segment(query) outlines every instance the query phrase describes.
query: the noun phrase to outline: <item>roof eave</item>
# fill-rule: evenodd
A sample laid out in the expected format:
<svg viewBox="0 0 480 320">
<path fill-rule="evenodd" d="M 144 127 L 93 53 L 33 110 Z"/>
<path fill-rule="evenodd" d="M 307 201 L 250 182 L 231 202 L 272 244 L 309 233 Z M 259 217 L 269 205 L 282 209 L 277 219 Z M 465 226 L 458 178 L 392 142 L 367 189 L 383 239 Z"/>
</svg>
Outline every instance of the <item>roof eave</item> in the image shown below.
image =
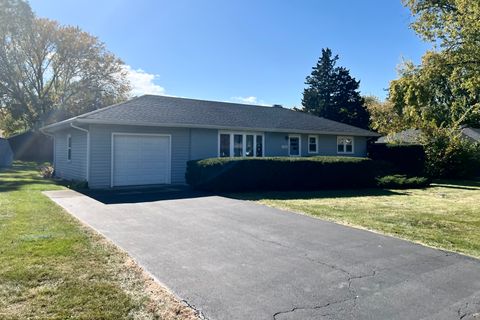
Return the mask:
<svg viewBox="0 0 480 320">
<path fill-rule="evenodd" d="M 40 131 L 45 132 L 52 132 L 57 131 L 66 127 L 69 127 L 70 125 L 74 120 L 69 119 L 67 120 L 66 120 L 48 125 L 40 128 Z"/>
<path fill-rule="evenodd" d="M 120 125 L 135 126 L 167 127 L 195 128 L 225 130 L 238 130 L 253 131 L 272 132 L 295 133 L 315 134 L 338 135 L 344 135 L 368 137 L 379 137 L 382 135 L 366 130 L 361 133 L 355 133 L 344 131 L 333 131 L 311 130 L 293 129 L 271 128 L 240 127 L 212 125 L 189 124 L 175 123 L 159 123 L 143 122 L 117 121 L 79 118 L 74 120 L 79 123 L 90 124 Z"/>
</svg>

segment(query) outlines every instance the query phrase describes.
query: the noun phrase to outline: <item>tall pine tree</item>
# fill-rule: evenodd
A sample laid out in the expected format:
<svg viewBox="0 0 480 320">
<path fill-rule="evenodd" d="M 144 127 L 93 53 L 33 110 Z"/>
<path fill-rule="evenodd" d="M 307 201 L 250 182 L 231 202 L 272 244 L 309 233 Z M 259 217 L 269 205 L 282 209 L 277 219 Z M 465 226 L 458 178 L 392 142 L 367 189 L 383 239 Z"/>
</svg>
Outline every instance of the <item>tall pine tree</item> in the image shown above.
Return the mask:
<svg viewBox="0 0 480 320">
<path fill-rule="evenodd" d="M 360 82 L 354 79 L 350 74 L 349 70 L 343 67 L 336 66 L 338 55 L 332 56 L 332 51 L 328 48 L 322 50 L 322 54 L 312 72 L 306 79 L 307 88 L 304 89 L 302 103 L 302 107 L 301 111 L 322 117 L 363 128 L 368 128 L 369 124 L 369 115 L 364 103 L 363 99 L 358 91 Z"/>
</svg>

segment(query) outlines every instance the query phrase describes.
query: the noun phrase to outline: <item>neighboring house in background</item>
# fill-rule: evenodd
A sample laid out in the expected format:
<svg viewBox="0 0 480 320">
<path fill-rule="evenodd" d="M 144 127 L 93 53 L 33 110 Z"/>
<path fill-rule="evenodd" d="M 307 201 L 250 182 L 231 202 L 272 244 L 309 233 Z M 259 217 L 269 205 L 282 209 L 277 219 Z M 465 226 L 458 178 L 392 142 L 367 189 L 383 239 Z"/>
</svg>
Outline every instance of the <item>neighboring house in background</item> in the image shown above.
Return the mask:
<svg viewBox="0 0 480 320">
<path fill-rule="evenodd" d="M 160 184 L 185 184 L 186 161 L 214 157 L 242 157 L 338 155 L 360 157 L 366 156 L 367 139 L 379 136 L 374 132 L 277 106 L 270 107 L 160 96 L 145 95 L 126 102 L 101 109 L 43 127 L 42 131 L 55 137 L 54 162 L 56 175 L 62 179 L 87 180 L 90 188 L 107 188 L 121 186 Z"/>
<path fill-rule="evenodd" d="M 480 128 L 478 128 L 466 127 L 462 129 L 462 132 L 463 136 L 475 142 L 476 142 L 480 143 Z"/>
<path fill-rule="evenodd" d="M 380 144 L 394 143 L 403 144 L 420 144 L 420 140 L 421 130 L 417 129 L 408 129 L 391 135 L 385 136 L 380 137 L 375 143 Z M 476 142 L 480 143 L 480 128 L 464 127 L 462 130 L 462 136 L 467 139 L 471 140 L 472 142 Z"/>
<path fill-rule="evenodd" d="M 9 143 L 13 152 L 15 160 L 27 161 L 48 162 L 52 162 L 53 158 L 53 141 L 52 137 L 46 135 L 41 132 L 29 130 L 29 131 L 12 136 L 8 138 Z"/>
<path fill-rule="evenodd" d="M 13 159 L 13 153 L 10 146 L 9 141 L 3 138 L 0 138 L 0 167 L 9 167 L 12 165 Z"/>
<path fill-rule="evenodd" d="M 379 137 L 375 143 L 380 144 L 396 143 L 399 144 L 420 144 L 419 141 L 420 136 L 421 132 L 419 129 L 409 129 L 397 133 L 385 136 Z"/>
</svg>

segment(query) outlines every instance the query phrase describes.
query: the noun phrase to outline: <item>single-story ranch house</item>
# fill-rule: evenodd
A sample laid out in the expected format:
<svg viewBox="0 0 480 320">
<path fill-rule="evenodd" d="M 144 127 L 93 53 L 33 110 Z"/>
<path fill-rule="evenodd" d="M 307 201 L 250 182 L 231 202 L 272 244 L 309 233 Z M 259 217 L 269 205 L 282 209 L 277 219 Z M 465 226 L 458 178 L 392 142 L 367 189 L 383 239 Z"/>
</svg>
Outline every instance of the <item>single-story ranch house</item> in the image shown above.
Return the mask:
<svg viewBox="0 0 480 320">
<path fill-rule="evenodd" d="M 214 157 L 314 156 L 319 155 L 365 156 L 368 137 L 378 137 L 376 133 L 341 123 L 276 106 L 271 107 L 189 99 L 163 96 L 144 95 L 127 101 L 46 126 L 41 131 L 54 137 L 54 164 L 56 176 L 64 179 L 87 181 L 90 188 L 108 188 L 120 186 L 163 184 L 185 184 L 186 161 Z"/>
</svg>

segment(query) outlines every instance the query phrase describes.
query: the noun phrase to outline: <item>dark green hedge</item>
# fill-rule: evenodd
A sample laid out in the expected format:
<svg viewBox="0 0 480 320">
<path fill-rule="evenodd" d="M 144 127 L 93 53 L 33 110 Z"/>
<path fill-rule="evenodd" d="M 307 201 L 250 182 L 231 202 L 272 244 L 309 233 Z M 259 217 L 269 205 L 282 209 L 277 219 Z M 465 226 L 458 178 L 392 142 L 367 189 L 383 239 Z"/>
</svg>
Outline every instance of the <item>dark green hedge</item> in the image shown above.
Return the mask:
<svg viewBox="0 0 480 320">
<path fill-rule="evenodd" d="M 365 158 L 339 157 L 318 157 L 302 158 L 275 157 L 271 158 L 214 158 L 187 162 L 186 180 L 188 184 L 197 189 L 213 191 L 237 191 L 260 190 L 287 190 L 352 188 L 371 187 L 375 185 L 375 177 L 377 168 L 372 160 Z"/>
<path fill-rule="evenodd" d="M 377 186 L 381 188 L 403 189 L 418 188 L 425 188 L 429 186 L 431 182 L 429 178 L 423 177 L 408 177 L 404 175 L 388 175 L 390 176 L 385 176 L 377 178 Z"/>
<path fill-rule="evenodd" d="M 425 168 L 425 154 L 423 146 L 419 145 L 406 145 L 384 144 L 371 144 L 369 147 L 368 154 L 371 159 L 378 161 L 385 161 L 393 164 L 395 172 L 410 175 L 423 175 Z"/>
</svg>

